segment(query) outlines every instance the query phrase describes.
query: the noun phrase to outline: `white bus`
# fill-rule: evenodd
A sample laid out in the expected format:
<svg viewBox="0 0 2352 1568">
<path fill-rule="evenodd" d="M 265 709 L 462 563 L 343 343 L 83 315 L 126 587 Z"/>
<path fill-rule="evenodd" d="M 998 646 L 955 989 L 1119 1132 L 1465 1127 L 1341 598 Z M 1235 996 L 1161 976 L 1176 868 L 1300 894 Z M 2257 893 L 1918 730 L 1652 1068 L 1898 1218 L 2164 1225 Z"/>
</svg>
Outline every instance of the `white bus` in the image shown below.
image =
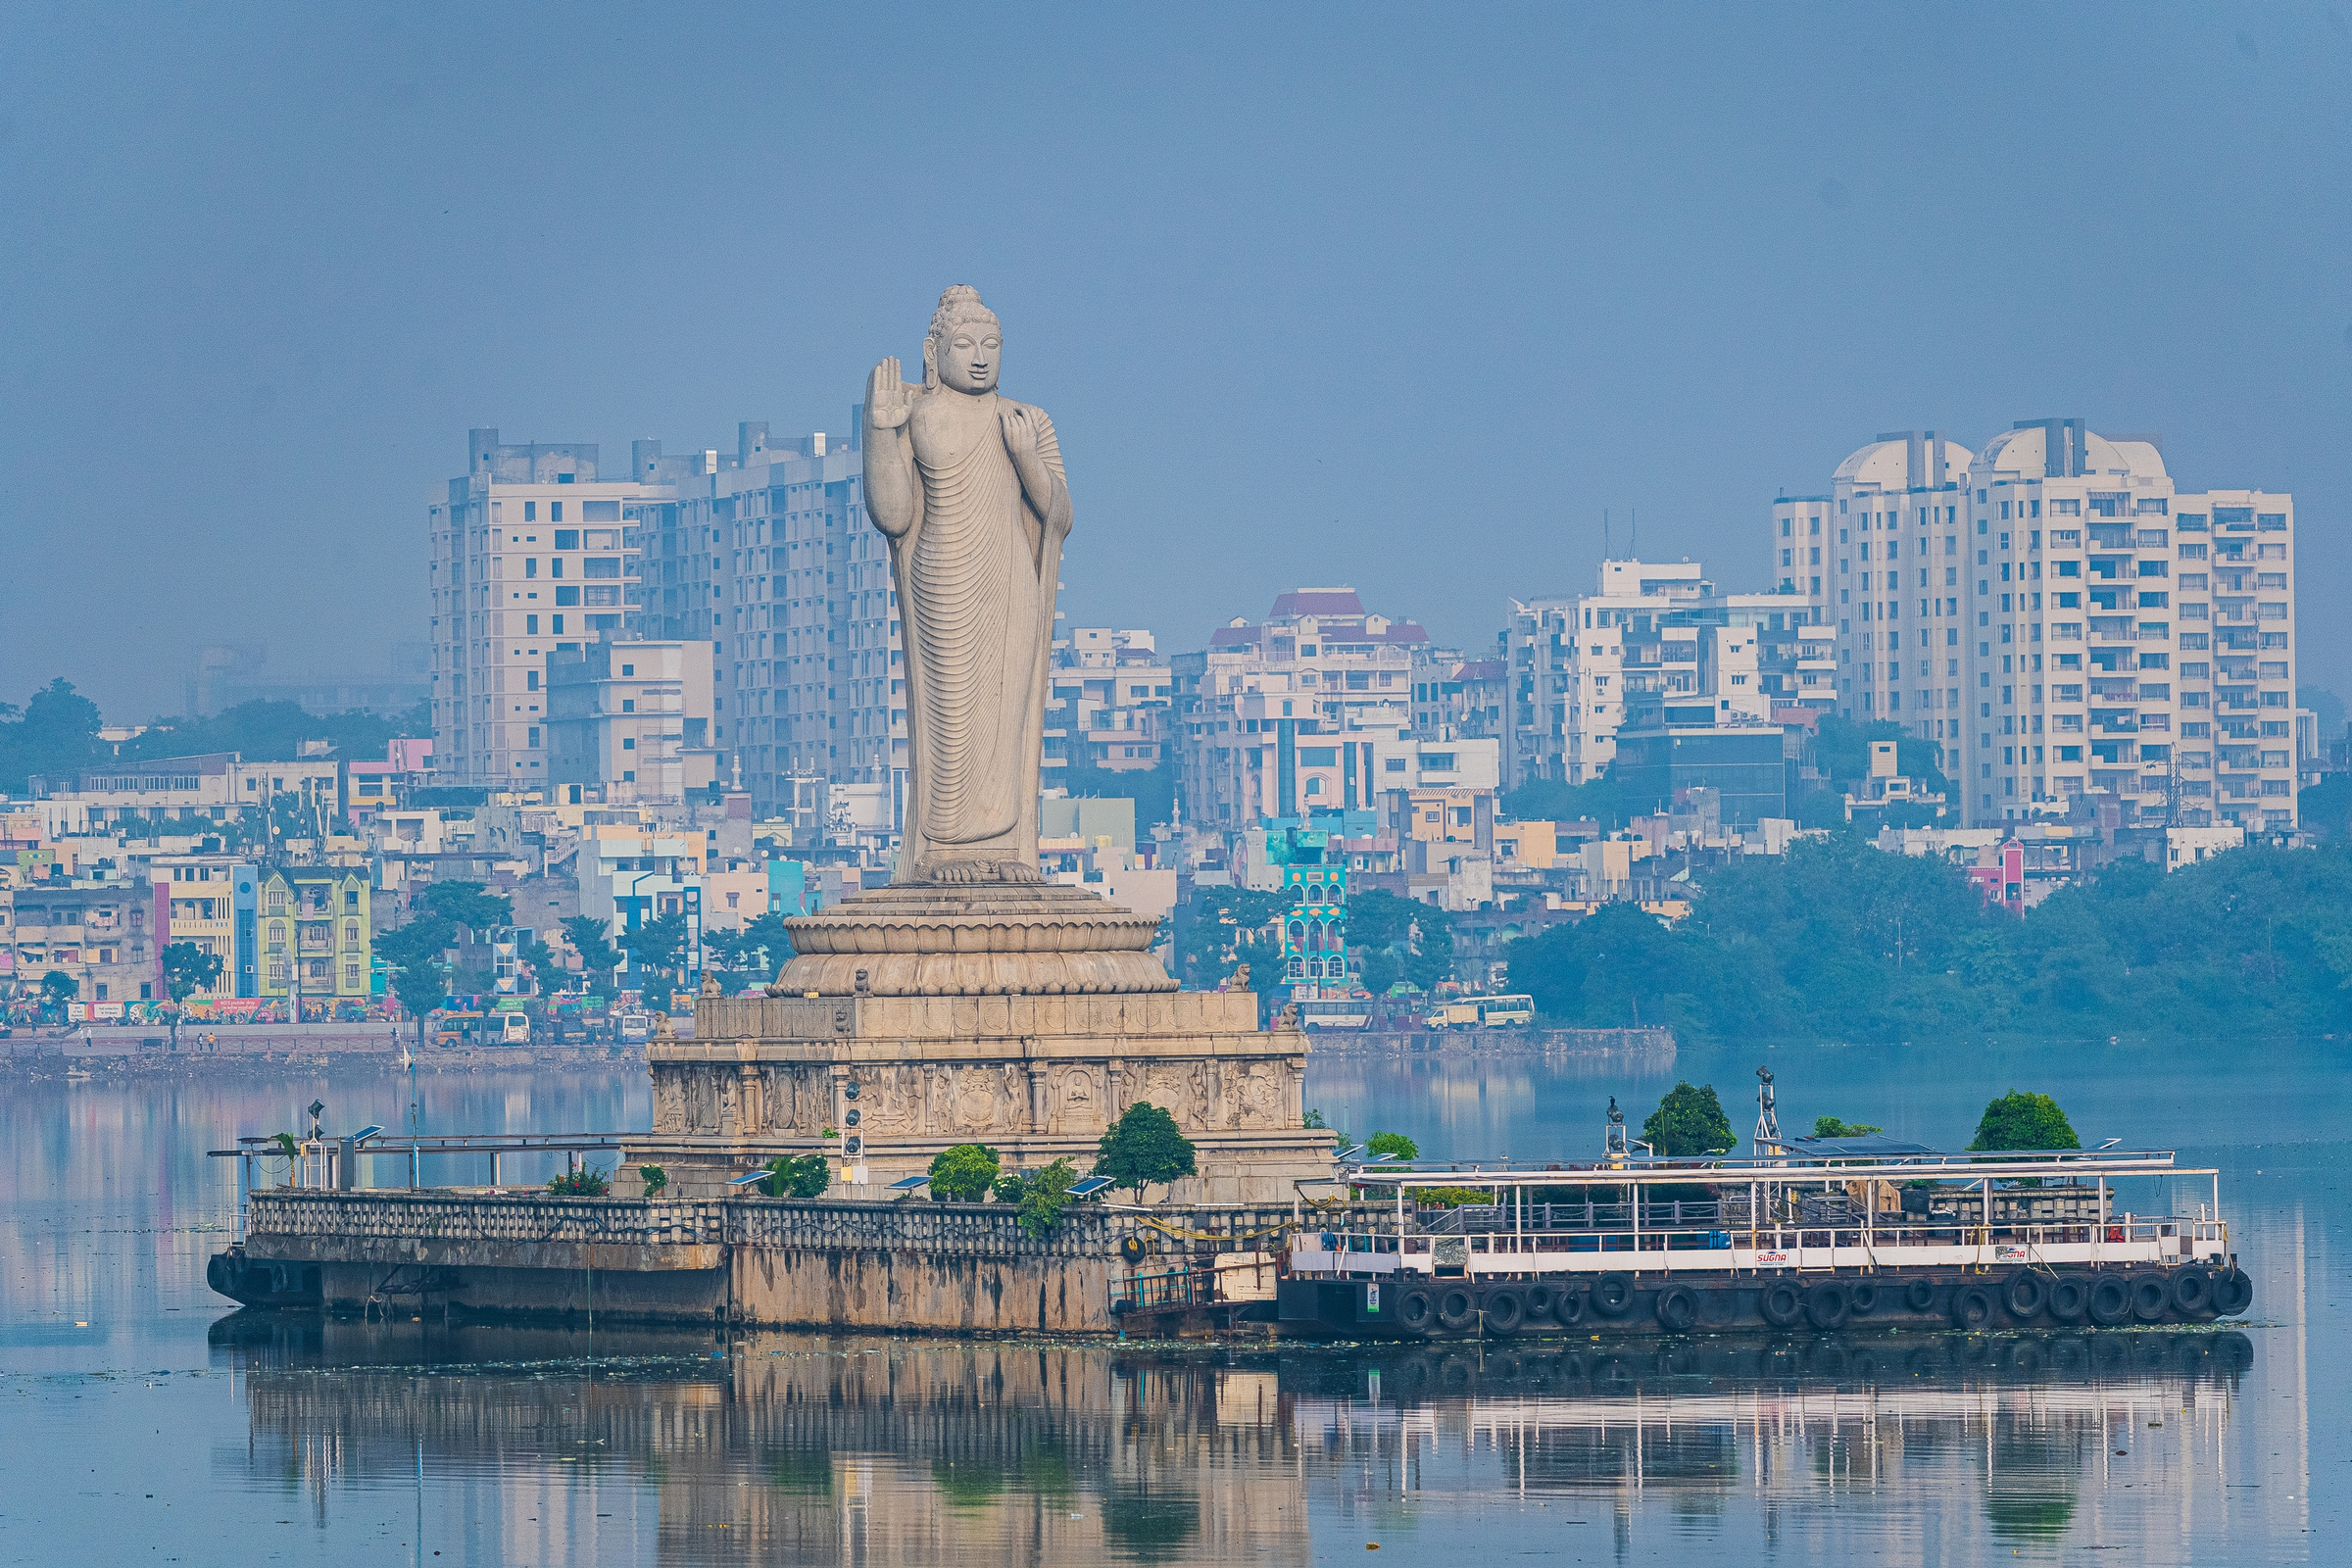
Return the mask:
<svg viewBox="0 0 2352 1568">
<path fill-rule="evenodd" d="M 1426 1027 L 1437 1030 L 1451 1028 L 1505 1027 L 1532 1023 L 1534 1016 L 1532 998 L 1526 994 L 1461 998 L 1444 1004 L 1425 1018 Z"/>
<path fill-rule="evenodd" d="M 1478 1022 L 1483 1027 L 1503 1027 L 1531 1024 L 1536 1014 L 1530 995 L 1498 995 L 1475 999 Z"/>
<path fill-rule="evenodd" d="M 1301 1027 L 1311 1029 L 1340 1030 L 1361 1030 L 1367 1028 L 1371 1020 L 1371 998 L 1365 997 L 1352 999 L 1323 999 L 1304 1001 L 1299 1004 Z"/>
</svg>

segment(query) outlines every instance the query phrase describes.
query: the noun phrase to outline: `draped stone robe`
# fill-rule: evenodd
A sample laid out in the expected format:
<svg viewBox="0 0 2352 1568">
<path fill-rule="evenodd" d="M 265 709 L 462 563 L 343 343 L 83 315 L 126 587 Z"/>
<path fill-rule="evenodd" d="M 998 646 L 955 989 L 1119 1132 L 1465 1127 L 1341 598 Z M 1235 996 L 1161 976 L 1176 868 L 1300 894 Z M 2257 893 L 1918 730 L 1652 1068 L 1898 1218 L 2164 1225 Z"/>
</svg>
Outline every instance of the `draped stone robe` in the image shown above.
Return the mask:
<svg viewBox="0 0 2352 1568">
<path fill-rule="evenodd" d="M 899 881 L 913 881 L 953 861 L 1035 865 L 1037 803 L 1055 589 L 1064 529 L 1052 528 L 1025 492 L 1001 433 L 1001 397 L 935 390 L 919 395 L 906 425 L 921 489 L 921 516 L 892 547 L 900 599 L 908 714 L 911 795 Z M 1051 421 L 1032 409 L 1040 427 L 1040 456 L 1058 480 L 1063 472 Z"/>
</svg>

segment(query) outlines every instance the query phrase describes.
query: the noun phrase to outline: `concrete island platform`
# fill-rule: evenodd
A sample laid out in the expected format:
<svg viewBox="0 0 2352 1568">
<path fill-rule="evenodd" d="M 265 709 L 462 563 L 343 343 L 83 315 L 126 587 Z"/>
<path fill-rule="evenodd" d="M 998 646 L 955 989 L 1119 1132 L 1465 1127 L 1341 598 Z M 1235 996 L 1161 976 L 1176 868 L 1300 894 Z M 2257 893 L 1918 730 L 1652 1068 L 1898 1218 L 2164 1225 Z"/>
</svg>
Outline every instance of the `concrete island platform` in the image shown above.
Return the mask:
<svg viewBox="0 0 2352 1568">
<path fill-rule="evenodd" d="M 1295 1218 L 1291 1206 L 1139 1211 L 1079 1202 L 1042 1239 L 1022 1230 L 1012 1204 L 844 1200 L 571 1198 L 533 1189 L 334 1190 L 284 1188 L 252 1192 L 244 1240 L 212 1259 L 207 1278 L 215 1290 L 250 1306 L 299 1308 L 354 1317 L 591 1320 L 610 1323 L 849 1328 L 942 1333 L 1109 1333 L 1149 1316 L 1156 1333 L 1203 1330 L 1273 1317 L 1275 1249 Z"/>
</svg>

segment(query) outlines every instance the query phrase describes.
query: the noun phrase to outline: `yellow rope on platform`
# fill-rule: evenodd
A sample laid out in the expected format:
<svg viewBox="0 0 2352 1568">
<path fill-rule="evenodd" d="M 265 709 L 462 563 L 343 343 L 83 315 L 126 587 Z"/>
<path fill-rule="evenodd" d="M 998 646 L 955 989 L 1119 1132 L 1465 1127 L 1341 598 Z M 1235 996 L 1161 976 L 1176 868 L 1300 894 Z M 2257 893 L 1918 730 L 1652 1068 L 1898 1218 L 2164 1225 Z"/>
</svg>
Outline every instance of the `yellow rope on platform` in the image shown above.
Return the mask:
<svg viewBox="0 0 2352 1568">
<path fill-rule="evenodd" d="M 1288 1228 L 1291 1222 L 1284 1222 L 1254 1230 L 1243 1232 L 1214 1233 L 1195 1231 L 1148 1217 L 1139 1217 L 1140 1223 L 1176 1239 L 1192 1241 L 1242 1241 L 1278 1233 Z"/>
</svg>

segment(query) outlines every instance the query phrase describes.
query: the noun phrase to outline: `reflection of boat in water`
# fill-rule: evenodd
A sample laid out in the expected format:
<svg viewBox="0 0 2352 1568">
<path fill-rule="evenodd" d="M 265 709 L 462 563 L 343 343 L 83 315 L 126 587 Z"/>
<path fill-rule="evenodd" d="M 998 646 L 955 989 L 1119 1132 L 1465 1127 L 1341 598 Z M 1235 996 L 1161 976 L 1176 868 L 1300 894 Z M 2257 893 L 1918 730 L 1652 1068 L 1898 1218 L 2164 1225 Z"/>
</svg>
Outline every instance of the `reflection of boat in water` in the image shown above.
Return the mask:
<svg viewBox="0 0 2352 1568">
<path fill-rule="evenodd" d="M 2101 1407 L 2116 1387 L 2144 1391 L 2151 1382 L 2231 1388 L 2255 1361 L 2251 1339 L 2234 1331 L 2156 1330 L 2125 1335 L 2073 1333 L 1887 1335 L 1865 1341 L 1830 1336 L 1773 1339 L 1699 1338 L 1633 1345 L 1605 1342 L 1575 1347 L 1533 1342 L 1503 1351 L 1435 1343 L 1393 1348 L 1378 1358 L 1378 1392 L 1397 1409 L 1448 1399 L 1497 1400 L 1484 1408 L 1519 1412 L 1513 1419 L 1573 1424 L 1613 1422 L 1653 1400 L 1651 1414 L 1682 1423 L 1751 1417 L 1763 1411 L 1927 1415 L 2012 1394 L 2029 1395 L 2044 1409 Z M 1319 1391 L 1307 1376 L 1285 1380 L 1302 1400 L 1316 1397 L 1341 1420 L 1362 1407 L 1362 1382 L 1350 1366 L 1345 1386 Z"/>
<path fill-rule="evenodd" d="M 2137 1333 L 1895 1337 L 1859 1345 L 1833 1337 L 1782 1342 L 1695 1341 L 1528 1350 L 1428 1345 L 1402 1348 L 1338 1388 L 1295 1394 L 1289 1411 L 1299 1448 L 1382 1478 L 1398 1492 L 1499 1481 L 1524 1495 L 1607 1490 L 1621 1500 L 1653 1489 L 1712 1511 L 1717 1499 L 1757 1493 L 1792 1507 L 1832 1505 L 1837 1491 L 1863 1490 L 1888 1514 L 1974 1499 L 1992 1535 L 2011 1540 L 2049 1539 L 2076 1523 L 2079 1493 L 2103 1482 L 2159 1433 L 2168 1492 L 2213 1488 L 2232 1470 L 2224 1457 L 2233 1426 L 2245 1436 L 2242 1385 L 2255 1362 L 2252 1342 L 2236 1332 L 2160 1330 Z M 1946 1543 L 1946 1560 L 1973 1560 Z"/>
<path fill-rule="evenodd" d="M 1440 1338 L 1559 1333 L 1597 1337 L 1948 1328 L 1970 1331 L 2206 1323 L 2247 1311 L 2253 1296 L 2221 1218 L 2218 1172 L 2179 1167 L 2171 1151 L 1938 1152 L 1882 1137 L 1779 1140 L 1766 1099 L 1754 1158 L 1666 1159 L 1636 1152 L 1612 1100 L 1602 1160 L 1588 1164 L 1441 1166 L 1375 1160 L 1344 1165 L 1338 1182 L 1365 1196 L 1394 1195 L 1388 1213 L 1355 1206 L 1342 1227 L 1305 1226 L 1291 1234 L 1277 1293 L 1277 1319 L 1296 1332 Z M 2119 1210 L 2112 1198 L 2118 1180 L 2210 1177 L 2213 1199 L 2192 1213 L 2149 1215 Z M 1415 1191 L 1487 1199 L 1432 1210 L 1411 1200 Z"/>
</svg>

